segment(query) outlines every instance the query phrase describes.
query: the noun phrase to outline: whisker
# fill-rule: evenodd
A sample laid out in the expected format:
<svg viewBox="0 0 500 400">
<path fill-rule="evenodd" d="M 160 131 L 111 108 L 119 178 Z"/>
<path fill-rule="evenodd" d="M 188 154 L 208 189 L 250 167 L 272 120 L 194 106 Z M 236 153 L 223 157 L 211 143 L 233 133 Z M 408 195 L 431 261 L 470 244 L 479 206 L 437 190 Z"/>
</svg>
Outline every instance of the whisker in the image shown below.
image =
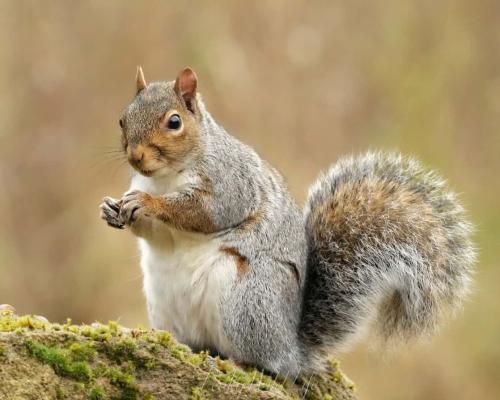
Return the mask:
<svg viewBox="0 0 500 400">
<path fill-rule="evenodd" d="M 112 178 L 114 178 L 119 169 L 128 163 L 128 160 L 124 159 L 126 160 L 121 160 L 123 161 L 119 163 L 119 164 L 114 170 L 111 175 Z"/>
<path fill-rule="evenodd" d="M 95 158 L 96 157 L 102 158 L 100 157 L 119 156 L 125 156 L 125 154 L 123 151 L 119 150 L 114 150 L 116 151 L 110 151 L 94 153 L 89 153 L 89 157 L 90 156 Z"/>
<path fill-rule="evenodd" d="M 121 162 L 126 161 L 126 159 L 122 157 L 116 157 L 114 158 L 110 158 L 97 160 L 89 165 L 91 169 L 97 168 L 106 167 L 111 164 L 117 162 Z"/>
<path fill-rule="evenodd" d="M 102 154 L 122 154 L 125 152 L 121 149 L 116 149 L 114 150 L 110 150 L 102 152 Z"/>
<path fill-rule="evenodd" d="M 115 149 L 118 147 L 120 147 L 120 142 L 116 143 L 118 144 L 110 145 L 92 146 L 88 146 L 89 149 L 97 150 L 99 151 L 107 149 Z"/>
</svg>

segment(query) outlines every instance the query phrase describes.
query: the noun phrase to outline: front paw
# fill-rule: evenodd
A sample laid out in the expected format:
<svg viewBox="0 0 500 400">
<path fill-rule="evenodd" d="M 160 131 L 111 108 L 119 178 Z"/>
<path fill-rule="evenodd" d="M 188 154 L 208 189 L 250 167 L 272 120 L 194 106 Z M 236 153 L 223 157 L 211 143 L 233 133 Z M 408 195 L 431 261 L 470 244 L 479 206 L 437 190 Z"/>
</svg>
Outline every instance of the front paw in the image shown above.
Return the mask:
<svg viewBox="0 0 500 400">
<path fill-rule="evenodd" d="M 119 212 L 119 219 L 123 224 L 131 226 L 135 222 L 143 217 L 147 217 L 150 216 L 147 209 L 146 200 L 151 197 L 147 193 L 136 190 L 125 193 L 121 200 L 121 206 Z"/>
<path fill-rule="evenodd" d="M 119 229 L 123 229 L 124 224 L 121 220 L 119 215 L 121 204 L 121 200 L 117 200 L 110 197 L 105 197 L 102 202 L 100 206 L 100 217 L 107 222 L 109 226 Z"/>
</svg>

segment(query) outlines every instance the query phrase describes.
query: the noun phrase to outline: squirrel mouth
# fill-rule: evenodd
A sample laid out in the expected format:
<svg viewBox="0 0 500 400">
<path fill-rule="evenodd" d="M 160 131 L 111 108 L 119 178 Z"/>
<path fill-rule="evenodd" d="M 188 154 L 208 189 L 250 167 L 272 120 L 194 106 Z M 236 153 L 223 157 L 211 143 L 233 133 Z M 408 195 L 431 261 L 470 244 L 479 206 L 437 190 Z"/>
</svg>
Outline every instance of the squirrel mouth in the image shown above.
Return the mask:
<svg viewBox="0 0 500 400">
<path fill-rule="evenodd" d="M 152 170 L 140 168 L 138 166 L 132 165 L 136 171 L 140 173 L 142 175 L 147 177 L 151 177 L 156 171 L 157 170 Z"/>
<path fill-rule="evenodd" d="M 149 177 L 153 175 L 155 171 L 156 170 L 149 170 L 139 169 L 138 171 L 143 175 Z"/>
<path fill-rule="evenodd" d="M 141 168 L 141 166 L 134 162 L 129 162 L 132 168 L 141 174 L 145 176 L 149 177 L 154 174 L 155 171 L 156 173 L 156 169 L 147 169 Z"/>
</svg>

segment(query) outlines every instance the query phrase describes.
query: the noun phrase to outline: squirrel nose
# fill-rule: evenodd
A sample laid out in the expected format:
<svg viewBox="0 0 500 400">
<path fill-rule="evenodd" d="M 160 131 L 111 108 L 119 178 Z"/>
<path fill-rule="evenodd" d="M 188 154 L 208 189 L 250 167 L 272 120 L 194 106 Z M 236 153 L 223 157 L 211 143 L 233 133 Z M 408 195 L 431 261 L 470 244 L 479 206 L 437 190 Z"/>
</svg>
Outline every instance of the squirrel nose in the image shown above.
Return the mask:
<svg viewBox="0 0 500 400">
<path fill-rule="evenodd" d="M 142 145 L 138 145 L 136 146 L 129 146 L 128 151 L 128 159 L 130 163 L 139 166 L 144 158 L 144 149 Z"/>
</svg>

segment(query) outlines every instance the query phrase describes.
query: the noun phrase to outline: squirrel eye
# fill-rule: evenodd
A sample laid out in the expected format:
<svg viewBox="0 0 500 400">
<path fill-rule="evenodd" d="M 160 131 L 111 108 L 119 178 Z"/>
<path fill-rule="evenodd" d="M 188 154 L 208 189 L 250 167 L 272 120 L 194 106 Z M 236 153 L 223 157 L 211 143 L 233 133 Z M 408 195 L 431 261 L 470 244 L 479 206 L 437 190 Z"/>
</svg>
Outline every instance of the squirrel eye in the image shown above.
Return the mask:
<svg viewBox="0 0 500 400">
<path fill-rule="evenodd" d="M 123 130 L 124 124 L 123 120 L 121 117 L 119 120 L 119 124 L 120 128 L 122 128 Z"/>
<path fill-rule="evenodd" d="M 173 114 L 169 119 L 167 123 L 167 128 L 170 130 L 178 130 L 181 126 L 181 119 L 179 115 L 177 114 Z"/>
</svg>

